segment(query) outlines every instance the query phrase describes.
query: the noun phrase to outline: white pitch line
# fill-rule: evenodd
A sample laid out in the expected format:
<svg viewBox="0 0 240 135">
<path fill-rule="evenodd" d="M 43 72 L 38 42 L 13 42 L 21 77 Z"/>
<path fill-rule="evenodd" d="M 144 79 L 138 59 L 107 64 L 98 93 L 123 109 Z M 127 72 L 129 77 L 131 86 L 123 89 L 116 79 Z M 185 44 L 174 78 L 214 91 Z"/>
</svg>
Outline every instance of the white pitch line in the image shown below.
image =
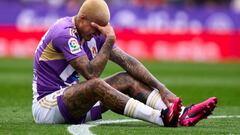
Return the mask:
<svg viewBox="0 0 240 135">
<path fill-rule="evenodd" d="M 122 120 L 106 120 L 93 122 L 89 122 L 91 123 L 99 125 L 102 124 L 107 124 L 118 123 L 131 122 L 136 122 L 141 120 L 135 119 L 124 119 Z"/>
<path fill-rule="evenodd" d="M 227 118 L 240 118 L 240 115 L 224 115 L 220 116 L 209 116 L 208 118 L 212 119 L 216 119 Z"/>
<path fill-rule="evenodd" d="M 103 124 L 121 123 L 128 122 L 134 122 L 139 121 L 141 120 L 133 119 L 125 119 L 121 120 L 106 120 L 91 122 L 84 124 L 72 125 L 68 127 L 68 130 L 71 134 L 76 135 L 95 135 L 97 134 L 93 134 L 90 130 L 91 127 L 93 127 Z M 240 115 L 223 115 L 219 116 L 210 116 L 207 118 L 211 119 L 215 119 L 232 118 L 240 118 Z"/>
<path fill-rule="evenodd" d="M 101 124 L 108 124 L 117 123 L 132 122 L 139 121 L 141 120 L 133 119 L 124 119 L 122 120 L 107 120 L 92 122 L 90 122 L 86 124 L 72 125 L 68 127 L 68 130 L 71 134 L 76 135 L 96 135 L 92 133 L 89 129 L 92 127 L 94 127 Z"/>
</svg>

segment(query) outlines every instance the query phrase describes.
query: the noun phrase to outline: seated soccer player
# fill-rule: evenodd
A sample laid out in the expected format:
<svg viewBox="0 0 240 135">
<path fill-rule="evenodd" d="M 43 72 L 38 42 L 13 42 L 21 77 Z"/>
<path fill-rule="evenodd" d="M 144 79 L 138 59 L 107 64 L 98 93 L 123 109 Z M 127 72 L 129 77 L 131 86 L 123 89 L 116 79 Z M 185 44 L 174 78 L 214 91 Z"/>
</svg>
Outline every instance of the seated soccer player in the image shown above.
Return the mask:
<svg viewBox="0 0 240 135">
<path fill-rule="evenodd" d="M 171 92 L 161 83 L 137 60 L 127 54 L 115 45 L 116 36 L 112 27 L 109 23 L 110 15 L 107 4 L 102 0 L 86 0 L 81 7 L 77 15 L 72 17 L 65 17 L 60 19 L 52 26 L 48 30 L 41 40 L 35 52 L 34 67 L 33 71 L 34 75 L 32 84 L 33 92 L 33 99 L 32 110 L 34 119 L 36 123 L 83 123 L 89 121 L 96 120 L 101 118 L 101 114 L 109 109 L 116 113 L 156 124 L 162 126 L 175 127 L 179 125 L 188 126 L 194 125 L 200 120 L 210 115 L 217 103 L 217 98 L 211 98 L 199 104 L 184 108 L 182 106 L 181 99 Z M 100 79 L 100 76 L 106 65 L 109 59 L 122 67 L 125 71 L 111 76 L 105 79 Z M 86 81 L 80 82 L 79 76 L 85 77 Z"/>
</svg>

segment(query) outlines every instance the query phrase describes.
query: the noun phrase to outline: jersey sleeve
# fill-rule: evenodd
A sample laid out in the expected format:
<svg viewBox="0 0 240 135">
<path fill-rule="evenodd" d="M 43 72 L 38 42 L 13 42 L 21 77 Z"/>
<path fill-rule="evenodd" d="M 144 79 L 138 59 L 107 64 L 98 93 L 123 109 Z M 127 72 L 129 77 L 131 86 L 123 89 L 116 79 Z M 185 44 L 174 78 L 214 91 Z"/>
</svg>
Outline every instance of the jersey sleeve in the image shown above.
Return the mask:
<svg viewBox="0 0 240 135">
<path fill-rule="evenodd" d="M 87 54 L 85 53 L 84 49 L 81 46 L 78 41 L 75 37 L 67 36 L 61 36 L 63 37 L 58 37 L 54 39 L 53 39 L 52 43 L 54 48 L 58 51 L 64 54 L 65 59 L 68 61 L 69 61 L 75 58 L 80 57 Z"/>
</svg>

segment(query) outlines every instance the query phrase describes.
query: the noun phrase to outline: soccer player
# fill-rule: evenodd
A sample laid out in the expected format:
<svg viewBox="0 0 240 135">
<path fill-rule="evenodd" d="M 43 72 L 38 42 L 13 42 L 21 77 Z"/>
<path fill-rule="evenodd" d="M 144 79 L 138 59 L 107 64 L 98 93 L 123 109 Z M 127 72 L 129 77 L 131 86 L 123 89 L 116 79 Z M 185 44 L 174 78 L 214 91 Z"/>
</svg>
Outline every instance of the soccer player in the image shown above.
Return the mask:
<svg viewBox="0 0 240 135">
<path fill-rule="evenodd" d="M 81 7 L 77 15 L 72 17 L 65 17 L 60 19 L 52 26 L 48 30 L 41 40 L 35 52 L 34 66 L 33 70 L 34 74 L 32 86 L 33 86 L 33 99 L 32 110 L 34 119 L 36 123 L 69 123 L 73 124 L 96 120 L 101 118 L 101 114 L 109 109 L 116 113 L 153 123 L 162 126 L 175 127 L 179 125 L 188 126 L 194 125 L 200 120 L 206 117 L 212 112 L 216 105 L 217 101 L 215 97 L 209 99 L 199 104 L 191 106 L 186 108 L 182 107 L 181 99 L 175 95 L 161 83 L 135 58 L 127 54 L 115 45 L 116 36 L 112 27 L 109 23 L 110 15 L 107 4 L 102 0 L 86 0 Z M 99 78 L 106 65 L 109 59 L 123 68 L 126 72 L 121 72 L 104 79 Z M 86 78 L 86 81 L 79 82 L 79 76 Z"/>
</svg>

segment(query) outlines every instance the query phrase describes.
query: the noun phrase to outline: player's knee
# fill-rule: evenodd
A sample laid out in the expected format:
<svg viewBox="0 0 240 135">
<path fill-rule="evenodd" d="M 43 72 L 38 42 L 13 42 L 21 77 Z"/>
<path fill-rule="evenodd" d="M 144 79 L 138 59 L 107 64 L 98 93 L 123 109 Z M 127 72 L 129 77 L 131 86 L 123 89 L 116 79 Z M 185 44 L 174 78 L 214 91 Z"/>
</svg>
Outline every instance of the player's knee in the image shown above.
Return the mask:
<svg viewBox="0 0 240 135">
<path fill-rule="evenodd" d="M 108 90 L 105 88 L 109 87 L 106 85 L 108 85 L 105 81 L 99 78 L 96 78 L 89 80 L 89 88 L 90 86 L 89 91 L 90 92 L 93 94 L 98 95 L 104 91 L 104 90 Z"/>
</svg>

